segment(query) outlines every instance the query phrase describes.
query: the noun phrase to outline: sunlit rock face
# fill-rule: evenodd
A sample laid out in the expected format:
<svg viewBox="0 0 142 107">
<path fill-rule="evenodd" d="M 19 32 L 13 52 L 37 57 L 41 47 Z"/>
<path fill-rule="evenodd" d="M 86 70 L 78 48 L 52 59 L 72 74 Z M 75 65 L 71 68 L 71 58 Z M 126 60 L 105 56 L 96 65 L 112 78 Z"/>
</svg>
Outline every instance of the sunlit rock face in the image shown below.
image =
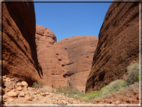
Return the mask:
<svg viewBox="0 0 142 107">
<path fill-rule="evenodd" d="M 62 40 L 58 42 L 57 43 L 57 44 L 52 47 L 60 63 L 60 67 L 61 65 L 64 71 L 64 75 L 63 76 L 66 80 L 67 86 L 74 87 L 80 90 L 85 91 L 86 80 L 89 74 L 91 69 L 92 61 L 94 53 L 95 50 L 97 45 L 98 39 L 97 37 L 93 36 L 76 36 L 68 38 Z"/>
<path fill-rule="evenodd" d="M 36 29 L 36 39 L 38 58 L 40 63 L 42 67 L 43 73 L 43 77 L 46 84 L 54 88 L 57 87 L 69 86 L 79 88 L 77 89 L 85 91 L 85 88 L 86 80 L 91 69 L 92 62 L 94 51 L 97 45 L 98 38 L 94 36 L 76 36 L 68 38 L 63 39 L 56 43 L 56 37 L 54 33 L 50 30 L 47 28 L 37 25 Z"/>
<path fill-rule="evenodd" d="M 51 87 L 56 88 L 54 87 L 59 87 L 66 86 L 66 82 L 64 76 L 63 78 L 64 71 L 56 55 L 56 54 L 52 48 L 56 42 L 56 37 L 54 33 L 49 29 L 45 27 L 38 25 L 36 25 L 36 36 L 35 40 L 36 40 L 37 49 L 38 59 L 42 67 L 43 73 L 43 79 L 45 84 Z"/>
<path fill-rule="evenodd" d="M 126 72 L 126 68 L 130 63 L 131 62 L 137 58 L 138 58 L 139 52 L 139 3 L 112 3 L 109 8 L 107 12 L 102 26 L 99 35 L 99 39 L 95 53 L 93 59 L 92 67 L 91 72 L 88 77 L 86 85 L 86 93 L 96 90 L 98 90 L 112 81 L 116 80 L 117 79 L 121 79 Z"/>
<path fill-rule="evenodd" d="M 35 81 L 42 81 L 42 73 L 41 68 L 38 62 L 37 57 L 36 47 L 35 40 L 35 15 L 34 6 L 33 2 L 28 2 L 23 0 L 19 3 L 13 3 L 7 2 L 2 4 L 3 11 L 2 12 L 2 27 L 3 25 L 2 34 L 3 35 L 2 42 L 2 61 L 3 67 L 2 69 L 3 75 L 11 76 L 12 77 L 16 77 L 22 80 L 24 80 L 28 82 L 30 86 Z"/>
<path fill-rule="evenodd" d="M 37 52 L 41 51 L 39 50 L 41 49 L 52 46 L 52 44 L 53 46 L 55 42 L 56 44 L 56 37 L 54 33 L 49 29 L 45 27 L 38 25 L 36 25 L 36 32 L 35 41 L 36 39 Z"/>
</svg>

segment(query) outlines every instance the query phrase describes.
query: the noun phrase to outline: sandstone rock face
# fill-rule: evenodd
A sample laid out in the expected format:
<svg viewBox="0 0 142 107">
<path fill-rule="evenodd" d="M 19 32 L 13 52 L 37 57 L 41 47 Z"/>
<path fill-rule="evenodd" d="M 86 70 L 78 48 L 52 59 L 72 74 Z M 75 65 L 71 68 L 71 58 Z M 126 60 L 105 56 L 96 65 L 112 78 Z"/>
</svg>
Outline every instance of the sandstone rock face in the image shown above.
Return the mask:
<svg viewBox="0 0 142 107">
<path fill-rule="evenodd" d="M 38 25 L 36 25 L 36 37 L 35 37 L 37 48 L 37 52 L 38 52 L 44 48 L 49 47 L 55 44 L 53 43 L 56 43 L 56 37 L 54 33 L 49 29 L 45 27 Z"/>
<path fill-rule="evenodd" d="M 54 33 L 49 29 L 39 25 L 36 25 L 36 39 L 37 49 L 38 59 L 42 67 L 43 72 L 43 76 L 44 82 L 45 84 L 54 88 L 57 87 L 65 86 L 66 84 L 65 80 L 63 76 L 64 72 L 55 53 L 51 48 L 56 42 L 56 37 Z"/>
<path fill-rule="evenodd" d="M 3 37 L 2 46 L 3 50 L 2 57 L 3 65 L 2 72 L 3 70 L 3 75 L 5 75 L 13 77 L 18 77 L 19 79 L 27 81 L 30 84 L 28 85 L 32 85 L 33 82 L 38 80 L 39 81 L 41 80 L 42 74 L 41 68 L 38 62 L 37 57 L 35 39 L 35 18 L 34 5 L 32 2 L 28 3 L 28 2 L 23 0 L 23 2 L 19 3 L 3 3 L 3 13 L 2 11 L 3 17 L 3 24 L 2 22 L 3 30 Z"/>
<path fill-rule="evenodd" d="M 36 39 L 38 58 L 40 63 L 42 67 L 44 83 L 54 88 L 57 87 L 69 86 L 78 88 L 80 90 L 85 90 L 85 86 L 86 80 L 91 69 L 91 67 L 94 51 L 96 47 L 98 38 L 93 36 L 76 36 L 64 39 L 56 43 L 56 37 L 54 33 L 50 30 L 44 27 L 37 25 L 36 28 Z"/>
<path fill-rule="evenodd" d="M 57 87 L 61 87 L 66 85 L 66 83 L 64 77 L 63 78 L 64 71 L 61 66 L 55 53 L 52 49 L 48 48 L 44 48 L 46 49 L 41 50 L 39 54 L 38 53 L 38 58 L 40 63 L 42 67 L 43 72 L 43 76 L 44 82 L 45 84 L 54 88 Z"/>
<path fill-rule="evenodd" d="M 126 68 L 129 64 L 129 63 L 137 58 L 138 58 L 139 50 L 139 3 L 112 3 L 110 7 L 109 8 L 100 31 L 98 44 L 94 55 L 93 60 L 91 72 L 89 76 L 88 77 L 86 85 L 86 93 L 96 90 L 98 90 L 112 81 L 117 79 L 121 79 L 122 77 L 126 72 Z"/>
<path fill-rule="evenodd" d="M 57 43 L 54 47 L 52 47 L 57 56 L 59 61 L 60 61 L 60 64 L 63 68 L 65 72 L 63 76 L 66 80 L 68 86 L 75 87 L 80 90 L 85 90 L 86 80 L 90 72 L 91 68 L 92 61 L 94 52 L 95 49 L 97 44 L 98 38 L 93 36 L 76 36 L 68 38 L 62 40 L 58 42 Z"/>
</svg>

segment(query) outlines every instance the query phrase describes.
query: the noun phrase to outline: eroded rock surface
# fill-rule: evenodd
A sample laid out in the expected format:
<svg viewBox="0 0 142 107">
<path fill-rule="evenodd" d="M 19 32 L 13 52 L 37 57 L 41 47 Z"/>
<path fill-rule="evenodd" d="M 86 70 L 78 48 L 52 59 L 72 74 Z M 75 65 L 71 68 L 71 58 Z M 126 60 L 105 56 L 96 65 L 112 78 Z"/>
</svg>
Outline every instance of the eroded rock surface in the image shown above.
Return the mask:
<svg viewBox="0 0 142 107">
<path fill-rule="evenodd" d="M 112 3 L 109 8 L 100 31 L 98 44 L 94 55 L 93 60 L 91 72 L 89 76 L 88 77 L 86 85 L 86 93 L 90 92 L 94 90 L 98 90 L 112 81 L 116 80 L 117 79 L 121 79 L 126 72 L 126 68 L 130 63 L 131 62 L 137 58 L 138 58 L 139 50 L 139 3 Z"/>
<path fill-rule="evenodd" d="M 64 72 L 64 71 L 61 66 L 59 61 L 53 49 L 50 48 L 54 46 L 55 43 L 56 45 L 56 37 L 54 33 L 49 29 L 39 25 L 36 25 L 36 39 L 37 49 L 38 59 L 42 67 L 43 73 L 43 75 L 44 83 L 49 86 L 54 88 L 57 87 L 61 87 L 66 85 L 66 82 L 63 76 Z"/>
<path fill-rule="evenodd" d="M 55 44 L 56 42 L 56 37 L 54 33 L 49 29 L 45 27 L 38 25 L 36 25 L 36 37 L 35 37 L 37 48 L 37 52 L 38 52 L 43 49 L 47 47 L 49 47 Z"/>
<path fill-rule="evenodd" d="M 41 68 L 38 62 L 37 57 L 36 47 L 35 40 L 35 17 L 34 6 L 33 2 L 28 2 L 23 0 L 22 2 L 18 3 L 11 3 L 9 2 L 3 3 L 3 13 L 2 11 L 3 17 L 2 15 L 3 21 L 2 25 L 3 27 L 2 31 L 3 29 L 2 35 L 3 33 L 2 48 L 3 48 L 2 55 L 3 67 L 2 69 L 3 75 L 6 75 L 10 77 L 16 77 L 22 80 L 24 80 L 28 82 L 30 86 L 35 81 L 40 81 L 42 76 L 42 73 Z"/>
<path fill-rule="evenodd" d="M 68 86 L 75 87 L 80 90 L 83 90 L 84 92 L 85 88 L 86 80 L 90 72 L 91 68 L 92 61 L 94 52 L 95 49 L 97 44 L 98 38 L 94 36 L 75 36 L 73 37 L 67 38 L 62 40 L 58 42 L 57 43 L 54 47 L 52 47 L 57 56 L 59 61 L 65 72 L 63 76 L 66 80 Z"/>
<path fill-rule="evenodd" d="M 47 28 L 37 25 L 36 41 L 37 47 L 38 58 L 43 70 L 43 77 L 46 84 L 54 88 L 57 87 L 69 86 L 79 88 L 77 89 L 85 91 L 85 86 L 86 80 L 91 69 L 91 67 L 94 51 L 96 47 L 98 38 L 93 36 L 76 36 L 64 39 L 56 43 L 56 37 L 54 33 L 50 30 Z M 53 42 L 49 42 L 49 40 L 51 41 Z"/>
</svg>

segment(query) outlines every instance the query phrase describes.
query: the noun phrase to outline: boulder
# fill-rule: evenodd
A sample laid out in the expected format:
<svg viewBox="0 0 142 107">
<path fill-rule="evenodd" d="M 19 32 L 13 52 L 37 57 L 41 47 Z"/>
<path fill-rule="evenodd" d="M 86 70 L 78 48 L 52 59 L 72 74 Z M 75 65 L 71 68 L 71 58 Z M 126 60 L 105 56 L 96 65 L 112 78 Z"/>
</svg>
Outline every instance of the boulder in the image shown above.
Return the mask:
<svg viewBox="0 0 142 107">
<path fill-rule="evenodd" d="M 18 95 L 18 93 L 12 90 L 6 94 L 10 97 L 17 97 Z"/>
<path fill-rule="evenodd" d="M 126 68 L 132 61 L 137 59 L 139 56 L 139 3 L 125 3 L 127 2 L 122 3 L 118 2 L 120 3 L 112 3 L 109 8 L 104 19 L 104 21 L 99 34 L 99 40 L 94 54 L 91 72 L 88 77 L 86 84 L 86 93 L 97 90 L 99 90 L 106 85 L 113 81 L 117 79 L 122 79 L 123 75 L 127 72 Z"/>
<path fill-rule="evenodd" d="M 42 72 L 41 67 L 37 59 L 36 45 L 35 42 L 35 17 L 34 4 L 32 0 L 32 2 L 28 2 L 23 0 L 20 3 L 4 2 L 2 8 L 3 6 L 2 17 L 3 21 L 2 26 L 3 26 L 2 33 L 3 36 L 2 41 L 2 46 L 3 50 L 2 57 L 3 65 L 2 69 L 3 75 L 6 75 L 10 77 L 18 77 L 19 79 L 27 81 L 29 85 L 32 85 L 34 81 L 41 81 L 42 76 Z"/>
</svg>

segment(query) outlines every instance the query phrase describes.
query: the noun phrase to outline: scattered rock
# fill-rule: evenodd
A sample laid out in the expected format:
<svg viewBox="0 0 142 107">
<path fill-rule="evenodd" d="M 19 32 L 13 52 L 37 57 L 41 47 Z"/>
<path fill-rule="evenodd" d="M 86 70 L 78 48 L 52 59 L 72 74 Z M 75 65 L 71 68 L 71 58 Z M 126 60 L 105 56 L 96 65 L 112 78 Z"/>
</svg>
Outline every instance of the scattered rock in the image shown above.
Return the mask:
<svg viewBox="0 0 142 107">
<path fill-rule="evenodd" d="M 27 96 L 25 97 L 27 101 L 32 101 L 34 99 L 30 96 Z"/>
<path fill-rule="evenodd" d="M 12 98 L 10 98 L 6 101 L 10 102 L 14 102 L 14 99 Z"/>
<path fill-rule="evenodd" d="M 62 100 L 66 100 L 66 96 L 65 98 L 63 95 Z"/>
<path fill-rule="evenodd" d="M 17 89 L 18 91 L 22 91 L 23 90 L 22 87 L 18 87 Z"/>
<path fill-rule="evenodd" d="M 121 101 L 116 101 L 115 104 L 119 104 L 120 102 Z"/>
<path fill-rule="evenodd" d="M 37 95 L 39 93 L 35 92 L 34 91 L 34 95 Z"/>
<path fill-rule="evenodd" d="M 8 88 L 7 88 L 6 87 L 5 92 L 8 92 L 12 90 Z"/>
<path fill-rule="evenodd" d="M 39 95 L 46 96 L 46 93 L 42 93 Z"/>
<path fill-rule="evenodd" d="M 47 95 L 49 95 L 49 92 L 44 93 Z"/>
<path fill-rule="evenodd" d="M 29 92 L 30 91 L 35 90 L 31 87 L 28 87 Z"/>
<path fill-rule="evenodd" d="M 4 101 L 9 97 L 7 95 L 3 95 L 3 99 Z"/>
<path fill-rule="evenodd" d="M 15 85 L 20 86 L 22 86 L 22 84 L 23 83 L 19 82 Z"/>
<path fill-rule="evenodd" d="M 73 100 L 72 98 L 67 101 L 72 104 L 74 99 Z"/>
<path fill-rule="evenodd" d="M 128 100 L 126 100 L 126 103 L 130 103 L 130 101 Z"/>
<path fill-rule="evenodd" d="M 57 101 L 53 101 L 53 104 L 58 104 L 58 102 Z"/>
<path fill-rule="evenodd" d="M 1 93 L 3 89 L 4 88 L 0 87 L 0 95 L 2 95 L 2 93 Z"/>
<path fill-rule="evenodd" d="M 25 95 L 25 93 L 24 92 L 20 92 L 19 95 L 20 97 L 24 97 Z"/>
<path fill-rule="evenodd" d="M 59 101 L 59 98 L 54 99 L 57 101 Z"/>
<path fill-rule="evenodd" d="M 21 83 L 26 89 L 28 87 L 28 83 L 26 81 L 22 81 Z"/>
<path fill-rule="evenodd" d="M 18 96 L 17 92 L 14 92 L 13 90 L 9 92 L 6 94 L 10 97 L 17 97 Z"/>
</svg>

